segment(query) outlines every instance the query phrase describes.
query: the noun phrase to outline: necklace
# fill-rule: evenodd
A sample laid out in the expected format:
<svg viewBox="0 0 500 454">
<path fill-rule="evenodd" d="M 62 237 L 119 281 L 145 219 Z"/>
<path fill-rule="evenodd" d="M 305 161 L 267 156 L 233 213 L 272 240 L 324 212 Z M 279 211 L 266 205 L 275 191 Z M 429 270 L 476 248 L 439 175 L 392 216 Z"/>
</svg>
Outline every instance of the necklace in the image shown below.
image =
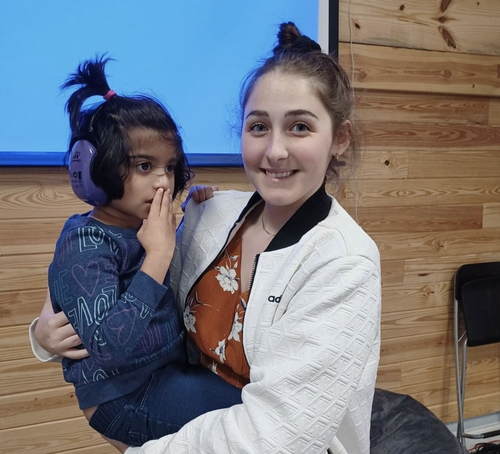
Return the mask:
<svg viewBox="0 0 500 454">
<path fill-rule="evenodd" d="M 277 235 L 276 234 L 275 232 L 274 234 L 268 231 L 265 226 L 264 222 L 263 213 L 261 215 L 262 227 L 265 232 L 269 235 L 273 237 Z"/>
</svg>

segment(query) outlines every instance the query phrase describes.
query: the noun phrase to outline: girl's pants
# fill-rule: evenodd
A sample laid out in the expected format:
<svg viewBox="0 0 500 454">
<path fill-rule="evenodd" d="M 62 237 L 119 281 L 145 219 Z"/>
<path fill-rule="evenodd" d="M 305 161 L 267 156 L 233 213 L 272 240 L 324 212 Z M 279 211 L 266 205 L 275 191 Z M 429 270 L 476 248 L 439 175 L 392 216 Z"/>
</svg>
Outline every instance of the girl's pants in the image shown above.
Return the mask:
<svg viewBox="0 0 500 454">
<path fill-rule="evenodd" d="M 90 426 L 105 436 L 122 442 L 131 446 L 139 446 L 152 439 L 177 432 L 182 426 L 196 417 L 212 410 L 224 408 L 241 403 L 241 390 L 231 385 L 211 371 L 200 365 L 195 366 L 187 364 L 171 363 L 156 371 L 145 385 L 134 392 L 118 399 L 99 405 L 89 422 Z"/>
</svg>

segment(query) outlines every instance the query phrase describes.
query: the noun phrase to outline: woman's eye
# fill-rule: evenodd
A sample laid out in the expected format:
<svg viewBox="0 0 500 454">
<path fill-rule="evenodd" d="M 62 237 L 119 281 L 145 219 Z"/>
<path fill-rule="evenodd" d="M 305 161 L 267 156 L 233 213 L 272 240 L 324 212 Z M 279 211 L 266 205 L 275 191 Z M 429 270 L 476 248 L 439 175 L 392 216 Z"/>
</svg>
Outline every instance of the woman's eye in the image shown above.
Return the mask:
<svg viewBox="0 0 500 454">
<path fill-rule="evenodd" d="M 251 126 L 250 129 L 251 132 L 259 134 L 259 133 L 263 133 L 267 131 L 267 127 L 264 124 L 260 123 L 256 123 Z"/>
<path fill-rule="evenodd" d="M 150 163 L 148 162 L 141 162 L 143 163 L 138 163 L 136 166 L 137 169 L 142 172 L 146 172 L 152 169 L 152 167 Z"/>
<path fill-rule="evenodd" d="M 292 130 L 295 132 L 302 133 L 311 131 L 308 125 L 304 123 L 297 123 L 292 126 Z"/>
</svg>

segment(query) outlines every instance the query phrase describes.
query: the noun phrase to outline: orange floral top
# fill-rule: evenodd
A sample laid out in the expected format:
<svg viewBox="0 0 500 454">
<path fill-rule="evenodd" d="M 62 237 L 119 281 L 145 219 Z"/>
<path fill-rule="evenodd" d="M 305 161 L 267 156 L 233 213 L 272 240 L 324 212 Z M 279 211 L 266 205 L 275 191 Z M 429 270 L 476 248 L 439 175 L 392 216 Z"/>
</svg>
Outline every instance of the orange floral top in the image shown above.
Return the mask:
<svg viewBox="0 0 500 454">
<path fill-rule="evenodd" d="M 210 369 L 231 384 L 241 389 L 245 384 L 249 383 L 249 373 L 250 369 L 243 350 L 242 338 L 243 334 L 243 324 L 249 291 L 240 292 L 241 229 L 228 244 L 225 250 L 212 264 L 188 295 L 184 318 L 188 334 L 196 343 L 201 352 L 201 364 Z"/>
</svg>

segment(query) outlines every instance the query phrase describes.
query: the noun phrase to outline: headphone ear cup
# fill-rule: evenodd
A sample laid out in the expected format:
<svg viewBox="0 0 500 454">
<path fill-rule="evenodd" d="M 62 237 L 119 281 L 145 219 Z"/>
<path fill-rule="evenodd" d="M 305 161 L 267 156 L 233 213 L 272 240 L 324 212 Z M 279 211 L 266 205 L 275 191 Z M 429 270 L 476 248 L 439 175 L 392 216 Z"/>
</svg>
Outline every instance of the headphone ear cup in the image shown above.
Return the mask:
<svg viewBox="0 0 500 454">
<path fill-rule="evenodd" d="M 68 168 L 71 186 L 73 191 L 78 198 L 93 206 L 99 206 L 105 204 L 108 199 L 107 194 L 100 188 L 96 186 L 92 180 L 90 172 L 91 164 L 96 152 L 95 146 L 89 140 L 78 140 L 73 146 L 69 155 Z"/>
</svg>

